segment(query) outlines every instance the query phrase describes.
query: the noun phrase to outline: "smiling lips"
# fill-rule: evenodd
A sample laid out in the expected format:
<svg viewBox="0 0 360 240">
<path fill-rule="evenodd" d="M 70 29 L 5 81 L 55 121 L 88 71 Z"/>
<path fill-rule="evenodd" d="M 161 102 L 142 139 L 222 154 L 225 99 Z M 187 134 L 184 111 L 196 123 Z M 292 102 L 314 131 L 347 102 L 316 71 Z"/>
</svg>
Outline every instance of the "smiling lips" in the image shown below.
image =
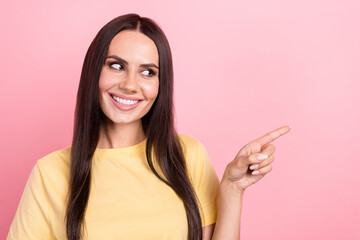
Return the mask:
<svg viewBox="0 0 360 240">
<path fill-rule="evenodd" d="M 137 107 L 142 100 L 137 98 L 120 96 L 118 95 L 110 94 L 110 96 L 112 100 L 116 107 L 123 111 L 128 111 L 133 109 Z"/>
</svg>

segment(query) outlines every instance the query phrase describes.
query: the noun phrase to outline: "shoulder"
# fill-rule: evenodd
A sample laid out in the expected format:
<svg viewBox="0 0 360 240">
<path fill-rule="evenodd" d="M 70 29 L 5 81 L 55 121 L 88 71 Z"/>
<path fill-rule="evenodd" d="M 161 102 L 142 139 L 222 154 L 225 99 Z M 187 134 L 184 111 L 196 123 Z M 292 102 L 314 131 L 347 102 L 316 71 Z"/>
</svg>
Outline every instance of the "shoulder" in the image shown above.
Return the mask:
<svg viewBox="0 0 360 240">
<path fill-rule="evenodd" d="M 71 146 L 64 148 L 53 152 L 39 159 L 34 167 L 41 176 L 41 178 L 46 181 L 52 179 L 52 181 L 56 181 L 56 179 L 60 178 L 67 179 L 69 175 L 70 166 Z"/>
<path fill-rule="evenodd" d="M 71 146 L 64 148 L 53 152 L 48 154 L 41 158 L 37 161 L 37 165 L 40 167 L 46 168 L 50 168 L 54 167 L 70 165 L 71 147 Z"/>
<path fill-rule="evenodd" d="M 196 169 L 198 170 L 204 167 L 204 165 L 208 163 L 210 161 L 209 158 L 207 151 L 204 145 L 197 138 L 190 136 L 186 134 L 178 134 L 179 139 L 185 159 L 186 162 L 188 166 L 192 169 Z"/>
<path fill-rule="evenodd" d="M 200 154 L 205 151 L 206 152 L 204 145 L 196 138 L 192 136 L 185 134 L 178 134 L 179 139 L 184 155 L 187 155 Z"/>
<path fill-rule="evenodd" d="M 19 204 L 8 234 L 8 238 L 15 239 L 53 239 L 50 225 L 53 225 L 53 221 L 58 221 L 57 219 L 62 219 L 62 212 L 66 203 L 66 196 L 68 189 L 68 183 L 70 155 L 71 148 L 69 147 L 53 152 L 39 159 L 34 166 L 31 172 L 25 187 Z"/>
</svg>

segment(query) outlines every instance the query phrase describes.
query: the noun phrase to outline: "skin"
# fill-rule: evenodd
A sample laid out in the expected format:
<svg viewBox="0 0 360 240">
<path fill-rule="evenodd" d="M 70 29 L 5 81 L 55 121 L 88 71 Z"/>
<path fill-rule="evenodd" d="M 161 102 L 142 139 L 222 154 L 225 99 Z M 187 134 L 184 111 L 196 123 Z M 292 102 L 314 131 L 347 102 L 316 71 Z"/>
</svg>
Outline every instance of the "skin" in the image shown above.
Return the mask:
<svg viewBox="0 0 360 240">
<path fill-rule="evenodd" d="M 100 105 L 103 112 L 108 118 L 106 123 L 101 126 L 98 148 L 117 148 L 131 146 L 139 143 L 145 139 L 145 135 L 141 122 L 141 118 L 149 111 L 155 100 L 158 94 L 159 84 L 158 71 L 159 61 L 157 48 L 154 42 L 148 37 L 140 32 L 132 30 L 124 30 L 117 34 L 110 43 L 107 58 L 101 72 L 99 80 L 99 89 Z M 123 111 L 116 107 L 113 102 L 109 93 L 115 93 L 126 96 L 142 99 L 141 103 L 136 108 L 129 111 Z M 157 67 L 148 67 L 140 66 L 143 64 L 153 64 Z M 126 63 L 109 56 L 121 57 Z"/>
<path fill-rule="evenodd" d="M 272 131 L 257 139 L 247 144 L 239 151 L 234 160 L 229 163 L 226 168 L 220 185 L 219 194 L 219 213 L 215 227 L 211 226 L 204 231 L 210 233 L 204 239 L 211 239 L 215 240 L 220 239 L 236 240 L 240 239 L 240 224 L 242 204 L 244 192 L 247 187 L 257 182 L 272 170 L 272 165 L 274 158 L 275 146 L 269 143 L 290 131 L 292 127 L 285 126 Z M 260 161 L 256 158 L 261 154 L 266 154 L 269 156 L 264 160 Z M 258 164 L 257 168 L 253 170 L 250 170 L 250 165 Z M 258 171 L 258 174 L 253 174 L 254 171 Z"/>
<path fill-rule="evenodd" d="M 151 63 L 159 67 L 158 52 L 155 43 L 145 35 L 137 31 L 131 30 L 126 30 L 117 34 L 113 39 L 109 47 L 108 56 L 118 56 L 125 60 L 127 64 L 112 58 L 107 58 L 101 72 L 99 83 L 99 93 L 101 109 L 108 118 L 106 123 L 101 127 L 98 148 L 117 148 L 131 146 L 139 143 L 145 139 L 145 134 L 142 127 L 141 118 L 149 111 L 157 96 L 159 87 L 158 68 L 154 67 L 145 67 L 140 65 Z M 220 184 L 219 199 L 219 215 L 216 223 L 203 227 L 203 240 L 216 239 L 240 239 L 240 221 L 243 195 L 246 188 L 258 181 L 271 171 L 274 158 L 275 146 L 271 142 L 290 131 L 291 127 L 285 126 L 268 133 L 244 146 L 227 166 Z M 108 93 L 117 93 L 122 95 L 136 97 L 144 100 L 135 109 L 128 111 L 123 111 L 115 107 Z M 268 158 L 262 161 L 257 160 L 258 154 L 267 154 Z M 250 166 L 258 164 L 256 169 L 250 171 Z M 256 170 L 258 174 L 251 174 Z"/>
</svg>

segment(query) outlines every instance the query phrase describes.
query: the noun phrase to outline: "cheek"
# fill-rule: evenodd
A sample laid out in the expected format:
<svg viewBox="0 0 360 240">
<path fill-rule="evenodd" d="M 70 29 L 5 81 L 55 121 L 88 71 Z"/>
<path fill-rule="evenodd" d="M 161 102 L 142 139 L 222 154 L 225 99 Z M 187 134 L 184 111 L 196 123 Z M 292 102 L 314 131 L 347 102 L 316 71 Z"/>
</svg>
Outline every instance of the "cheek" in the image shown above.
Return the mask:
<svg viewBox="0 0 360 240">
<path fill-rule="evenodd" d="M 99 81 L 99 88 L 98 95 L 101 109 L 104 111 L 105 106 L 106 108 L 106 103 L 108 100 L 107 91 L 111 86 L 111 81 L 108 81 L 111 79 L 106 72 L 107 71 L 102 70 L 100 74 Z"/>
<path fill-rule="evenodd" d="M 107 89 L 111 86 L 111 81 L 109 81 L 110 79 L 107 74 L 105 70 L 104 72 L 102 69 L 99 79 L 99 88 L 100 92 L 101 92 Z"/>
<path fill-rule="evenodd" d="M 157 81 L 155 82 L 154 82 L 144 85 L 143 88 L 144 93 L 146 93 L 146 97 L 150 100 L 151 98 L 151 100 L 155 100 L 158 94 L 159 84 L 159 82 Z"/>
</svg>

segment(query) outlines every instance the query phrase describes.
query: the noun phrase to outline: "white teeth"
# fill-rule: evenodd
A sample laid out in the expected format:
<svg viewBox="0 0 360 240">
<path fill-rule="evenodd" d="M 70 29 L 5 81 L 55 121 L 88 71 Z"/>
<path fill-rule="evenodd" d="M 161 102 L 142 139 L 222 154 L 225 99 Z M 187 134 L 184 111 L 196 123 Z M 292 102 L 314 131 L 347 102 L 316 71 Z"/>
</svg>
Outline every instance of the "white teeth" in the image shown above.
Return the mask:
<svg viewBox="0 0 360 240">
<path fill-rule="evenodd" d="M 114 96 L 112 96 L 115 101 L 122 104 L 127 105 L 133 105 L 139 102 L 140 101 L 132 100 L 127 100 Z"/>
</svg>

